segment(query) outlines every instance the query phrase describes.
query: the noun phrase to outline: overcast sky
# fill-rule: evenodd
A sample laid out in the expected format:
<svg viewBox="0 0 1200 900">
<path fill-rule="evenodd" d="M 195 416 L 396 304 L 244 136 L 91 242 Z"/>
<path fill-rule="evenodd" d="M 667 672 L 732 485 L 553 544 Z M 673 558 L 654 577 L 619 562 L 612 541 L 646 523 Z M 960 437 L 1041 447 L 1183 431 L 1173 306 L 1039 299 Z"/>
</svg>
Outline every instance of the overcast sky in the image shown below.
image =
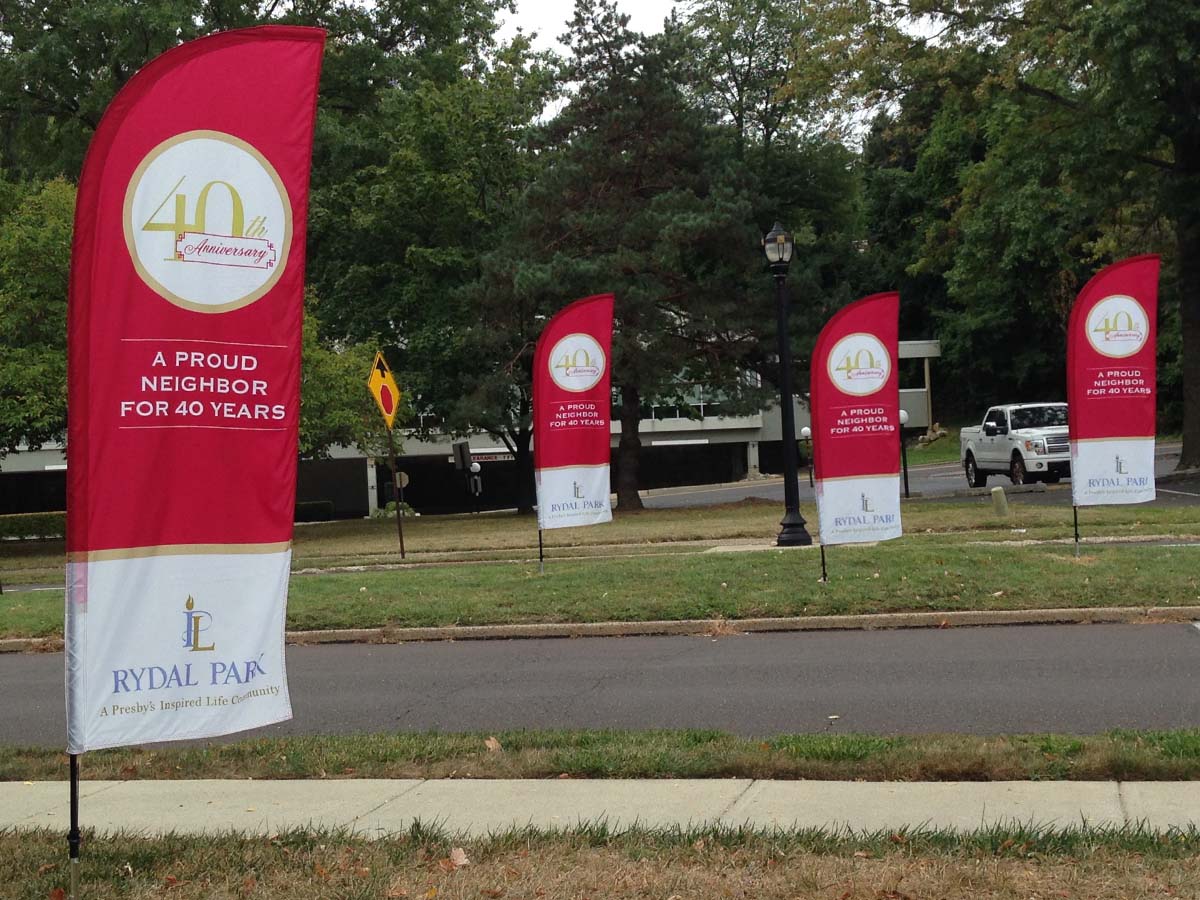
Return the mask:
<svg viewBox="0 0 1200 900">
<path fill-rule="evenodd" d="M 535 46 L 541 49 L 562 49 L 557 42 L 557 37 L 567 30 L 566 23 L 573 15 L 574 5 L 573 0 L 516 0 L 517 11 L 515 16 L 503 16 L 505 21 L 500 33 L 501 38 L 510 37 L 518 26 L 526 33 L 537 32 L 538 36 Z M 661 30 L 662 22 L 669 14 L 672 7 L 684 5 L 674 0 L 619 0 L 619 7 L 623 13 L 630 15 L 630 28 L 636 32 L 655 33 Z"/>
</svg>

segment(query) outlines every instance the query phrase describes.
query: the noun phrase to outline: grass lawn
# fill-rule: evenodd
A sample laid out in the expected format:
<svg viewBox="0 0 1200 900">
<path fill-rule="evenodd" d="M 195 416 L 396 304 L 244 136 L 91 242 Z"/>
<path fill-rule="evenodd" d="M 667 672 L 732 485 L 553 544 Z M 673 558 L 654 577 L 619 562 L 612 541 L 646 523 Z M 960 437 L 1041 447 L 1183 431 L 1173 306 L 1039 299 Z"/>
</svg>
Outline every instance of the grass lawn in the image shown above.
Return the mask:
<svg viewBox="0 0 1200 900">
<path fill-rule="evenodd" d="M 1200 779 L 1200 730 L 1158 731 L 1120 731 L 1080 737 L 1048 734 L 1001 736 L 942 735 L 884 736 L 858 734 L 784 735 L 766 738 L 744 738 L 717 731 L 534 730 L 488 733 L 406 733 L 259 738 L 231 742 L 90 751 L 83 759 L 83 777 L 89 780 L 421 778 L 734 778 L 893 781 L 1108 780 L 1171 781 Z M 67 756 L 57 749 L 0 746 L 0 781 L 63 779 L 67 770 Z"/>
<path fill-rule="evenodd" d="M 620 557 L 550 559 L 542 577 L 534 560 L 292 575 L 288 609 L 288 628 L 298 630 L 357 627 L 467 625 L 502 623 L 677 620 L 923 611 L 1200 604 L 1200 546 L 1094 545 L 1076 560 L 1070 546 L 998 540 L 992 543 L 935 541 L 926 533 L 875 546 L 843 546 L 828 549 L 829 583 L 821 584 L 816 550 L 699 553 Z M 39 591 L 0 594 L 0 637 L 61 635 L 62 591 Z"/>
<path fill-rule="evenodd" d="M 544 536 L 548 558 L 615 555 L 688 553 L 723 544 L 754 540 L 768 546 L 778 532 L 782 509 L 778 502 L 750 498 L 737 503 L 709 507 L 647 510 L 635 513 L 617 513 L 612 523 L 591 527 L 553 530 Z M 954 503 L 917 500 L 905 503 L 902 512 L 906 537 L 940 541 L 1051 539 L 1071 536 L 1071 507 L 1024 503 L 1014 496 L 1008 518 L 996 518 L 986 496 Z M 536 519 L 506 513 L 480 516 L 449 516 L 412 518 L 405 522 L 407 562 L 422 563 L 492 560 L 526 560 L 537 557 Z M 342 521 L 297 527 L 294 540 L 293 570 L 334 567 L 400 564 L 394 521 L 377 519 Z M 1200 535 L 1200 513 L 1192 507 L 1096 507 L 1080 513 L 1084 536 Z M 0 582 L 7 584 L 64 584 L 64 542 L 60 541 L 5 542 L 0 542 Z M 804 505 L 801 509 L 815 533 L 816 509 Z"/>
<path fill-rule="evenodd" d="M 845 838 L 821 832 L 770 833 L 733 829 L 612 832 L 599 823 L 561 834 L 521 831 L 462 841 L 426 825 L 375 842 L 333 833 L 291 832 L 264 838 L 230 836 L 141 838 L 130 834 L 97 838 L 85 832 L 81 869 L 81 894 L 92 898 L 284 898 L 288 900 L 412 898 L 454 900 L 504 897 L 513 900 L 586 898 L 612 900 L 737 897 L 764 900 L 827 898 L 834 900 L 956 900 L 1079 897 L 1094 900 L 1139 900 L 1152 897 L 1196 897 L 1200 891 L 1200 836 L 1194 832 L 1157 835 L 1139 831 L 1102 832 L 996 829 L 965 836 L 933 832 L 890 832 Z M 43 900 L 65 886 L 67 878 L 63 835 L 55 831 L 0 834 L 0 880 L 13 900 Z"/>
<path fill-rule="evenodd" d="M 1078 561 L 1068 545 L 1026 545 L 1027 541 L 1065 539 L 1070 536 L 1070 508 L 1013 502 L 1009 518 L 995 518 L 986 498 L 961 503 L 915 502 L 904 505 L 905 537 L 879 545 L 828 548 L 830 584 L 820 585 L 816 551 L 780 552 L 769 547 L 781 512 L 776 503 L 752 500 L 720 507 L 647 511 L 619 516 L 609 525 L 549 532 L 546 577 L 538 576 L 534 520 L 510 515 L 429 517 L 412 520 L 406 533 L 411 568 L 381 568 L 399 563 L 391 521 L 357 520 L 297 528 L 287 626 L 292 629 L 775 616 L 1048 607 L 1192 604 L 1200 601 L 1198 547 L 1091 545 Z M 1200 516 L 1193 507 L 1166 507 L 1105 507 L 1085 510 L 1080 522 L 1087 537 L 1200 536 Z M 62 591 L 8 592 L 0 595 L 0 637 L 43 637 L 61 634 Z M 0 580 L 6 583 L 63 584 L 62 542 L 0 543 Z M 756 552 L 706 553 L 709 548 L 741 544 L 762 546 Z M 320 572 L 329 567 L 359 567 L 361 571 Z"/>
</svg>

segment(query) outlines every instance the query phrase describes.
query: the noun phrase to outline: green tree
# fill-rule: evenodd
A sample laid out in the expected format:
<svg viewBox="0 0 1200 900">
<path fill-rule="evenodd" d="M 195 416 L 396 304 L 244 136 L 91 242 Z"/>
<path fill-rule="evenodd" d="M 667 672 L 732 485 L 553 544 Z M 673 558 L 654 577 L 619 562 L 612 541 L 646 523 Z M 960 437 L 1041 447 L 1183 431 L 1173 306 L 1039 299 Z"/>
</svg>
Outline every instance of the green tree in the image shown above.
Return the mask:
<svg viewBox="0 0 1200 900">
<path fill-rule="evenodd" d="M 324 338 L 316 310 L 318 303 L 311 290 L 306 298 L 303 332 L 299 452 L 303 458 L 326 458 L 333 446 L 357 446 L 370 456 L 384 455 L 387 446 L 385 424 L 366 386 L 375 353 L 365 345 L 348 345 Z M 399 424 L 407 417 L 407 411 L 402 408 L 398 415 Z"/>
<path fill-rule="evenodd" d="M 1114 0 L 1103 5 L 1057 0 L 1016 3 L 1003 0 L 923 0 L 905 7 L 869 0 L 834 0 L 841 28 L 856 52 L 846 53 L 847 41 L 828 43 L 850 61 L 859 95 L 882 94 L 894 99 L 934 83 L 962 87 L 964 72 L 975 72 L 975 90 L 986 107 L 979 124 L 986 156 L 960 173 L 957 208 L 950 219 L 954 259 L 945 270 L 949 294 L 960 299 L 969 318 L 1006 291 L 1033 294 L 1041 321 L 1060 320 L 1063 306 L 1086 274 L 1122 255 L 1149 250 L 1163 252 L 1166 264 L 1161 321 L 1162 376 L 1181 379 L 1184 445 L 1180 466 L 1200 464 L 1200 7 L 1181 0 Z M 923 16 L 937 34 L 936 42 L 914 37 L 905 16 Z M 1178 315 L 1178 344 L 1170 330 Z M 1168 356 L 1178 346 L 1181 359 Z"/>
<path fill-rule="evenodd" d="M 298 24 L 325 28 L 328 35 L 319 102 L 319 127 L 314 159 L 317 186 L 337 173 L 353 171 L 372 146 L 370 117 L 388 92 L 428 78 L 447 80 L 478 61 L 492 44 L 498 11 L 512 8 L 511 0 L 432 0 L 419 4 L 403 0 L 381 0 L 368 4 L 323 0 L 161 0 L 150 3 L 121 0 L 6 0 L 0 10 L 0 167 L 20 177 L 77 177 L 89 139 L 113 96 L 146 62 L 186 40 L 219 31 L 265 23 Z"/>
<path fill-rule="evenodd" d="M 732 405 L 753 392 L 745 377 L 744 356 L 758 347 L 755 330 L 743 326 L 747 250 L 758 243 L 750 193 L 725 151 L 729 143 L 714 140 L 703 113 L 686 96 L 687 43 L 677 23 L 668 22 L 662 35 L 647 38 L 628 31 L 628 20 L 608 0 L 578 0 L 566 40 L 573 54 L 564 77 L 577 87 L 568 104 L 547 126 L 543 144 L 544 168 L 522 197 L 518 219 L 491 270 L 494 291 L 527 318 L 544 315 L 583 295 L 612 291 L 616 296 L 612 378 L 621 434 L 617 455 L 617 493 L 621 509 L 638 509 L 639 422 L 651 401 L 680 397 L 690 382 L 722 391 Z M 532 352 L 529 331 L 517 349 L 525 355 Z"/>
<path fill-rule="evenodd" d="M 201 0 L 163 0 L 153 3 L 131 3 L 114 0 L 80 3 L 69 0 L 6 0 L 0 19 L 0 166 L 21 177 L 77 177 L 90 137 L 113 96 L 144 63 L 172 47 L 217 27 L 206 15 L 206 10 L 227 15 L 231 25 L 253 22 L 255 3 L 206 3 Z"/>
<path fill-rule="evenodd" d="M 700 99 L 733 125 L 739 159 L 744 156 L 747 142 L 769 151 L 776 138 L 794 128 L 800 115 L 812 111 L 803 108 L 795 91 L 786 90 L 806 28 L 804 7 L 800 4 L 780 4 L 765 0 L 695 0 L 683 20 L 694 49 L 695 68 L 690 78 Z"/>
<path fill-rule="evenodd" d="M 690 92 L 711 118 L 710 135 L 716 141 L 733 140 L 737 169 L 749 188 L 753 203 L 753 220 L 763 232 L 778 220 L 797 236 L 798 251 L 787 282 L 795 298 L 789 323 L 794 364 L 793 385 L 807 384 L 807 352 L 822 325 L 835 310 L 862 295 L 885 286 L 873 258 L 861 252 L 866 234 L 858 156 L 837 138 L 839 121 L 820 103 L 829 91 L 824 69 L 820 73 L 821 92 L 796 89 L 798 74 L 812 68 L 806 45 L 820 35 L 821 20 L 812 5 L 771 3 L 766 0 L 694 0 L 683 20 L 694 64 L 685 69 Z M 744 355 L 744 364 L 778 385 L 773 287 L 764 275 L 762 257 L 746 246 L 742 288 L 744 319 L 729 322 L 755 337 L 758 346 Z"/>
<path fill-rule="evenodd" d="M 518 37 L 452 77 L 420 80 L 407 89 L 388 91 L 372 118 L 377 161 L 361 166 L 315 194 L 313 279 L 325 299 L 320 314 L 331 331 L 360 341 L 377 334 L 400 383 L 422 413 L 436 414 L 413 423 L 416 431 L 431 431 L 420 423 L 437 421 L 439 429 L 458 434 L 482 429 L 510 447 L 523 474 L 519 508 L 533 510 L 527 395 L 512 386 L 505 347 L 511 337 L 523 342 L 522 320 L 500 295 L 482 288 L 479 265 L 518 211 L 518 193 L 533 176 L 539 161 L 528 145 L 528 132 L 556 86 L 547 58 L 533 51 L 527 38 Z"/>
<path fill-rule="evenodd" d="M 75 195 L 75 187 L 60 179 L 45 184 L 0 182 L 0 386 L 0 458 L 24 444 L 34 450 L 46 442 L 62 439 L 65 429 L 66 403 L 66 297 Z"/>
</svg>

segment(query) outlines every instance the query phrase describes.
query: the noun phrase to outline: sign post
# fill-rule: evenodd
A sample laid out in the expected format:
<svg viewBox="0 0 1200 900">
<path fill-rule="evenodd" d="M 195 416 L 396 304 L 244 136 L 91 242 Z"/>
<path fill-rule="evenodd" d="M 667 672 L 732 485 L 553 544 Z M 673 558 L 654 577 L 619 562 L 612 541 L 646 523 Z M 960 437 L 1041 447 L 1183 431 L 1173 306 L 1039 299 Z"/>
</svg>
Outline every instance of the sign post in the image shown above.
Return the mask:
<svg viewBox="0 0 1200 900">
<path fill-rule="evenodd" d="M 397 413 L 400 396 L 400 392 L 392 374 L 381 352 L 377 351 L 367 384 L 383 416 L 387 428 L 389 451 L 389 461 L 392 475 L 400 551 L 402 560 L 406 558 L 403 530 L 402 491 L 401 478 L 397 465 L 393 433 L 393 425 Z"/>
</svg>

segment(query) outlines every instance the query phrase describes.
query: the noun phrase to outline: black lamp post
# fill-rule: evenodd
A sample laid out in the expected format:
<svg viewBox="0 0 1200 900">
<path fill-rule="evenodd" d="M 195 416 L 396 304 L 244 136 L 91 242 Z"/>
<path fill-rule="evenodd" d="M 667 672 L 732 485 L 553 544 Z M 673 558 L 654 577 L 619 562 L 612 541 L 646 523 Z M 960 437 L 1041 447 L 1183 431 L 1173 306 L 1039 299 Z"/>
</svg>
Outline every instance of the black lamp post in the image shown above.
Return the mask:
<svg viewBox="0 0 1200 900">
<path fill-rule="evenodd" d="M 777 541 L 777 546 L 806 546 L 812 544 L 812 539 L 805 527 L 805 521 L 799 510 L 798 468 L 791 374 L 790 342 L 787 325 L 788 307 L 785 281 L 793 250 L 793 239 L 777 222 L 763 240 L 763 248 L 776 283 L 778 353 L 780 374 L 779 385 L 780 393 L 785 505 L 785 511 Z"/>
</svg>

